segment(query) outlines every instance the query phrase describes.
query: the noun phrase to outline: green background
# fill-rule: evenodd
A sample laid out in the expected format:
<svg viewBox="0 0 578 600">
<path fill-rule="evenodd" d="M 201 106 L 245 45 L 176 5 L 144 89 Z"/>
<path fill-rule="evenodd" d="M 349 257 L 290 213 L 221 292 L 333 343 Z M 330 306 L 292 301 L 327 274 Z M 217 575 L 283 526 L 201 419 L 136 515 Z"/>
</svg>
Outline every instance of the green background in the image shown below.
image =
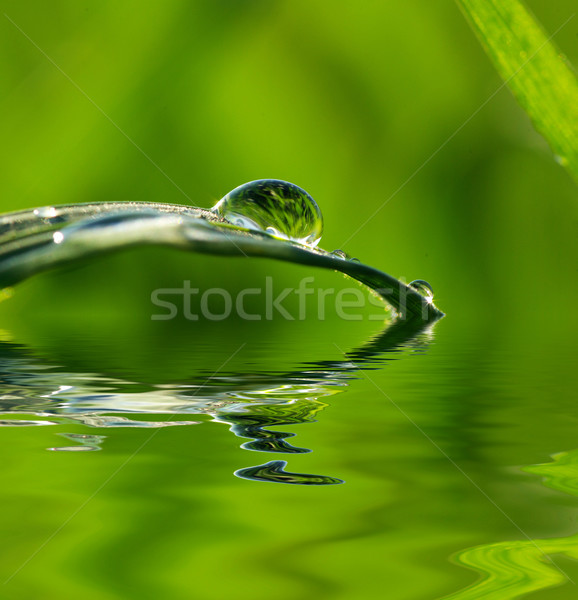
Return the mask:
<svg viewBox="0 0 578 600">
<path fill-rule="evenodd" d="M 537 479 L 522 481 L 522 491 L 498 468 L 549 462 L 550 453 L 575 448 L 574 368 L 578 288 L 578 206 L 574 184 L 500 80 L 455 3 L 448 1 L 210 1 L 182 2 L 3 2 L 0 21 L 0 208 L 4 211 L 77 202 L 158 201 L 209 207 L 238 184 L 263 177 L 288 180 L 306 189 L 320 205 L 326 223 L 321 248 L 340 249 L 399 278 L 429 280 L 447 317 L 438 326 L 431 361 L 399 360 L 378 383 L 411 413 L 532 537 L 576 533 L 562 517 L 554 516 Z M 230 475 L 235 469 L 257 462 L 225 428 L 171 428 L 135 458 L 133 467 L 111 484 L 5 587 L 7 598 L 224 598 L 374 598 L 385 591 L 395 598 L 438 598 L 472 582 L 476 576 L 447 562 L 447 557 L 465 547 L 521 537 L 392 407 L 383 408 L 374 387 L 364 380 L 319 418 L 325 428 L 302 427 L 298 442 L 316 452 L 293 460 L 293 468 L 343 477 L 348 485 L 316 489 L 245 482 Z M 69 372 L 120 375 L 144 385 L 182 382 L 195 370 L 213 370 L 245 342 L 249 349 L 230 363 L 230 370 L 288 368 L 298 362 L 336 359 L 380 328 L 375 322 L 344 322 L 331 315 L 327 320 L 205 323 L 152 323 L 150 292 L 188 280 L 202 289 L 217 286 L 233 291 L 261 285 L 270 274 L 280 289 L 313 274 L 317 288 L 349 285 L 340 275 L 264 260 L 223 259 L 146 247 L 33 278 L 0 303 L 3 338 L 32 346 Z M 11 428 L 2 439 L 3 477 L 8 489 L 2 525 L 8 540 L 7 578 L 146 440 L 147 431 L 131 430 L 111 436 L 102 453 L 45 453 L 55 443 L 52 428 Z M 548 31 L 555 31 L 575 10 L 574 0 L 527 2 Z M 553 41 L 578 66 L 578 19 L 570 20 Z M 554 498 L 555 509 L 570 501 Z"/>
</svg>

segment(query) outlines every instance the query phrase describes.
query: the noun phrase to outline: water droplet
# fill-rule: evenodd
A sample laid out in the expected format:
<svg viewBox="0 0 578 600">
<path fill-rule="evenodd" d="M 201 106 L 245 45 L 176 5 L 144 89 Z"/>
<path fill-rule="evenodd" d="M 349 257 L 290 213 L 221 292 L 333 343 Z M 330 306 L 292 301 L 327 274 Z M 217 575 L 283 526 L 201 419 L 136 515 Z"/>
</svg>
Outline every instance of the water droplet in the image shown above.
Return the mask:
<svg viewBox="0 0 578 600">
<path fill-rule="evenodd" d="M 64 235 L 62 232 L 58 231 L 53 233 L 53 239 L 54 243 L 59 244 L 64 240 Z"/>
<path fill-rule="evenodd" d="M 51 206 L 44 207 L 38 208 L 33 211 L 35 215 L 41 218 L 48 219 L 58 216 L 57 210 Z"/>
<path fill-rule="evenodd" d="M 230 192 L 215 205 L 212 210 L 236 226 L 266 232 L 277 237 L 316 247 L 321 237 L 323 228 L 323 219 L 319 207 L 310 195 L 298 186 L 281 180 L 267 179 L 254 181 L 241 185 Z"/>
<path fill-rule="evenodd" d="M 360 262 L 358 258 L 353 257 L 347 254 L 347 253 L 340 249 L 337 249 L 333 251 L 332 250 L 331 254 L 337 257 L 342 259 L 347 260 L 354 262 Z"/>
<path fill-rule="evenodd" d="M 345 260 L 349 258 L 347 254 L 343 251 L 339 249 L 337 249 L 333 251 L 330 253 L 334 256 Z"/>
<path fill-rule="evenodd" d="M 434 294 L 432 286 L 428 282 L 424 280 L 419 279 L 413 281 L 408 284 L 415 289 L 430 302 L 433 300 Z"/>
</svg>

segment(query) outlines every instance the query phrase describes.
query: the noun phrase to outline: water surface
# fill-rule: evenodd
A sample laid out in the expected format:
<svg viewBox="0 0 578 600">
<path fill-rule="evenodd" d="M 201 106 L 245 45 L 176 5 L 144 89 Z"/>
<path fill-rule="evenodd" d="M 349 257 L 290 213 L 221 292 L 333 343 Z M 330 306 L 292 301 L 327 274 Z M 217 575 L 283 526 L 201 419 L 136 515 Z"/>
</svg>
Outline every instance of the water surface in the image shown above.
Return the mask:
<svg viewBox="0 0 578 600">
<path fill-rule="evenodd" d="M 5 597 L 167 598 L 223 598 L 232 595 L 236 598 L 419 598 L 428 599 L 519 598 L 530 592 L 541 598 L 574 598 L 578 576 L 577 506 L 578 443 L 572 344 L 544 334 L 537 345 L 507 333 L 470 328 L 446 318 L 429 328 L 377 326 L 366 338 L 343 332 L 303 347 L 303 340 L 256 331 L 254 336 L 201 336 L 193 344 L 164 337 L 148 340 L 75 335 L 30 345 L 5 334 L 0 349 L 1 404 L 0 439 L 2 454 L 4 557 L 2 565 Z"/>
</svg>

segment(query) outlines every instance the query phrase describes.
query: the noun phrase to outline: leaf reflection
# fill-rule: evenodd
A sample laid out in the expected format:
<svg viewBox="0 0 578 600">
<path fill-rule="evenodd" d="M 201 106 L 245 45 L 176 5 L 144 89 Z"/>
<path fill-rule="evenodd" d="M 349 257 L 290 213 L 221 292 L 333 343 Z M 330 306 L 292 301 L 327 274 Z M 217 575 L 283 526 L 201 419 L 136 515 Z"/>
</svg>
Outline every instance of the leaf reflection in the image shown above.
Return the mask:
<svg viewBox="0 0 578 600">
<path fill-rule="evenodd" d="M 210 415 L 215 422 L 228 424 L 235 435 L 248 440 L 241 445 L 244 450 L 292 455 L 311 451 L 288 442 L 296 434 L 269 428 L 315 422 L 319 412 L 327 406 L 321 399 L 340 393 L 360 370 L 380 368 L 392 353 L 407 348 L 425 351 L 431 338 L 433 324 L 426 325 L 420 320 L 399 320 L 361 346 L 346 353 L 342 360 L 319 360 L 292 371 L 222 372 L 207 379 L 205 372 L 196 372 L 185 382 L 153 385 L 151 389 L 131 391 L 130 382 L 96 373 L 62 372 L 63 367 L 45 363 L 28 348 L 9 342 L 0 342 L 0 426 L 81 425 L 91 428 L 141 427 L 148 428 L 196 425 L 199 421 L 188 419 L 190 415 Z M 285 471 L 286 461 L 276 460 L 263 464 L 237 470 L 235 475 L 250 480 L 306 485 L 319 485 L 341 483 L 340 478 Z M 100 450 L 105 436 L 63 432 L 59 434 L 76 444 L 49 450 L 74 451 Z"/>
</svg>

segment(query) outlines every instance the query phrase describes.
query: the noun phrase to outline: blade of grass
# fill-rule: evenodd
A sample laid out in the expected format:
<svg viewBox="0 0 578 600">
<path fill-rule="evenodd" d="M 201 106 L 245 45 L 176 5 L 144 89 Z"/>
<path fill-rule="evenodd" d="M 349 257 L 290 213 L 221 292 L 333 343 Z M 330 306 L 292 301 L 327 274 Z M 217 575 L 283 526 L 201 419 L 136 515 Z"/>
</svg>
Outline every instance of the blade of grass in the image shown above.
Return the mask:
<svg viewBox="0 0 578 600">
<path fill-rule="evenodd" d="M 549 143 L 558 161 L 566 167 L 578 182 L 578 81 L 572 69 L 551 41 L 557 32 L 548 37 L 525 6 L 518 0 L 456 0 L 468 19 L 481 42 L 501 76 L 508 84 L 517 100 L 530 117 L 536 129 Z M 558 30 L 568 23 L 574 16 L 573 14 Z"/>
<path fill-rule="evenodd" d="M 233 256 L 269 258 L 338 271 L 367 286 L 386 303 L 392 306 L 403 319 L 415 318 L 424 322 L 434 321 L 444 315 L 431 300 L 412 287 L 386 273 L 352 260 L 346 260 L 329 252 L 276 238 L 266 233 L 238 228 L 205 209 L 170 204 L 129 202 L 125 203 L 111 202 L 48 207 L 0 215 L 0 289 L 13 285 L 43 271 L 104 254 L 142 245 L 162 245 L 195 252 Z"/>
</svg>

